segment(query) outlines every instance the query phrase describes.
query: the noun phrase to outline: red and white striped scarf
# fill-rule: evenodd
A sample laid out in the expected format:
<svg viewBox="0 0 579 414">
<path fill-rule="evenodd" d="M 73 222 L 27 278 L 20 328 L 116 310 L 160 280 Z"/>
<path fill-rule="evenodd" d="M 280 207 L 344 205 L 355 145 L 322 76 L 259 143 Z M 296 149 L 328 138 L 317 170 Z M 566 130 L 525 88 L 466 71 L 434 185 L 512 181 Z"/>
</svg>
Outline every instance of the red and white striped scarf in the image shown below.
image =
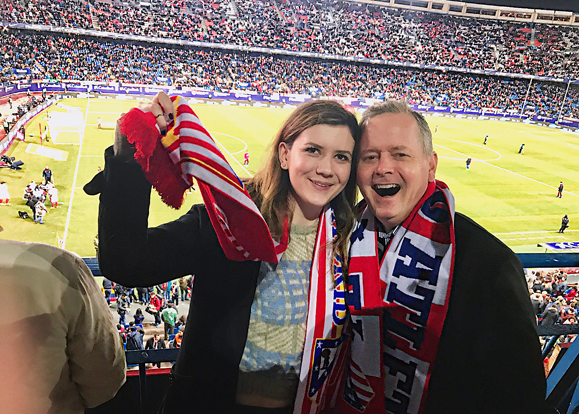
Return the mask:
<svg viewBox="0 0 579 414">
<path fill-rule="evenodd" d="M 185 99 L 181 97 L 172 97 L 176 116 L 174 123 L 170 125 L 166 136 L 160 138 L 160 132 L 153 114 L 134 108 L 121 118 L 121 132 L 136 149 L 135 159 L 141 166 L 148 180 L 159 193 L 165 203 L 175 208 L 181 207 L 185 191 L 193 184 L 193 176 L 197 179 L 209 216 L 222 248 L 229 259 L 238 261 L 255 260 L 277 263 L 285 250 L 289 239 L 287 222 L 281 241 L 273 240 L 261 213 L 213 140 Z M 336 391 L 341 377 L 343 358 L 338 358 L 343 342 L 343 329 L 347 314 L 341 258 L 332 252 L 332 246 L 337 234 L 333 209 L 328 205 L 321 214 L 311 269 L 306 335 L 294 413 L 318 413 L 329 406 L 328 390 Z"/>
</svg>

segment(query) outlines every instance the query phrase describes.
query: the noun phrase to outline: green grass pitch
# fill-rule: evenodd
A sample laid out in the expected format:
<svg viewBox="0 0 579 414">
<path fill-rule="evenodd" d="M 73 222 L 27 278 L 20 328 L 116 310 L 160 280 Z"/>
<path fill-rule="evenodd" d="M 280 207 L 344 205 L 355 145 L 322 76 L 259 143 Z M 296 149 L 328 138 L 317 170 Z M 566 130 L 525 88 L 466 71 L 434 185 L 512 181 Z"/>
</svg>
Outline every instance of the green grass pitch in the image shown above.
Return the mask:
<svg viewBox="0 0 579 414">
<path fill-rule="evenodd" d="M 471 217 L 518 252 L 545 251 L 535 247 L 538 242 L 579 241 L 579 194 L 579 135 L 541 126 L 478 119 L 435 117 L 427 116 L 433 133 L 435 150 L 439 156 L 437 177 L 448 184 L 456 199 L 456 210 Z M 46 113 L 41 113 L 27 125 L 27 142 L 14 142 L 8 153 L 25 162 L 22 171 L 0 169 L 0 180 L 7 181 L 11 197 L 11 206 L 0 206 L 0 223 L 4 228 L 1 238 L 57 244 L 57 235 L 66 240 L 66 248 L 83 256 L 94 256 L 93 240 L 97 230 L 98 197 L 87 196 L 81 189 L 104 164 L 103 150 L 113 143 L 113 129 L 97 130 L 97 117 L 105 123 L 114 123 L 120 114 L 137 105 L 135 100 L 68 99 L 61 103 L 81 108 L 83 121 L 79 132 L 68 129 L 36 151 L 28 144 L 40 144 L 39 129 L 46 124 Z M 213 135 L 226 157 L 240 177 L 252 175 L 258 167 L 264 150 L 291 110 L 198 104 L 194 109 L 206 127 Z M 17 217 L 18 210 L 30 211 L 22 199 L 23 189 L 31 179 L 39 181 L 45 164 L 53 170 L 60 200 L 58 209 L 50 209 L 43 226 Z M 192 204 L 202 202 L 199 193 L 188 194 L 184 205 L 179 212 L 166 207 L 153 192 L 150 217 L 151 227 L 173 219 L 185 213 Z M 67 152 L 66 162 L 46 157 L 46 148 Z M 563 214 L 569 214 L 571 227 L 562 235 L 557 233 Z M 563 181 L 565 188 L 562 199 L 555 198 L 559 181 Z M 243 168 L 243 154 L 247 148 L 251 159 L 249 167 Z M 474 159 L 467 172 L 465 162 L 468 157 Z M 518 154 L 519 146 L 525 144 L 524 154 Z M 485 135 L 490 136 L 487 145 L 483 145 Z M 65 111 L 52 106 L 48 111 Z"/>
</svg>

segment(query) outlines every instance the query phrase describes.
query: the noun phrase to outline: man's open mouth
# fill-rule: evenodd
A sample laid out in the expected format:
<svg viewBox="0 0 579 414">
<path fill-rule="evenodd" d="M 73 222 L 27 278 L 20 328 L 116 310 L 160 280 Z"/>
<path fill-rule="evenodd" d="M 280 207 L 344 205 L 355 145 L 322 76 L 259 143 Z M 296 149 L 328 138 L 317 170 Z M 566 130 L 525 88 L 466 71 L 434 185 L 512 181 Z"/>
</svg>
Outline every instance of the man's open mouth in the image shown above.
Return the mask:
<svg viewBox="0 0 579 414">
<path fill-rule="evenodd" d="M 379 184 L 372 186 L 372 187 L 377 194 L 381 197 L 392 196 L 398 193 L 401 188 L 400 185 L 396 184 Z"/>
</svg>

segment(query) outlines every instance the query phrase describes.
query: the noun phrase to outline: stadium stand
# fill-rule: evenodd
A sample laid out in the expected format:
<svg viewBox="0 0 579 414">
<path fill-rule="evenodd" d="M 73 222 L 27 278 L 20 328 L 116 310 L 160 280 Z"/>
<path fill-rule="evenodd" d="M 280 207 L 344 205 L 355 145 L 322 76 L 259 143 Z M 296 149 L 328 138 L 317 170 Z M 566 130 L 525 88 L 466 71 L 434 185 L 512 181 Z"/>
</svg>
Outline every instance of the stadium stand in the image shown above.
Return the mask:
<svg viewBox="0 0 579 414">
<path fill-rule="evenodd" d="M 356 56 L 419 64 L 497 70 L 513 73 L 577 78 L 576 30 L 569 27 L 484 19 L 410 10 L 337 0 L 263 2 L 250 0 L 185 2 L 168 0 L 145 3 L 95 2 L 34 0 L 25 2 L 15 2 L 9 6 L 8 21 L 59 27 L 70 27 L 152 37 L 192 40 L 348 56 Z"/>
<path fill-rule="evenodd" d="M 302 59 L 251 53 L 229 53 L 215 50 L 172 47 L 159 44 L 144 45 L 117 41 L 106 41 L 63 34 L 48 34 L 44 36 L 13 29 L 0 33 L 3 54 L 0 58 L 0 65 L 6 75 L 11 68 L 34 69 L 35 61 L 43 67 L 47 78 L 65 80 L 119 81 L 125 83 L 155 84 L 158 78 L 172 78 L 179 86 L 196 87 L 221 91 L 236 89 L 266 93 L 298 93 L 328 96 L 347 96 L 373 98 L 388 97 L 407 100 L 411 103 L 476 109 L 487 108 L 521 112 L 529 82 L 523 79 L 418 69 L 407 69 L 399 67 L 315 59 Z M 567 84 L 541 81 L 532 83 L 526 102 L 526 113 L 531 115 L 558 116 Z M 570 86 L 561 116 L 578 117 L 579 86 L 574 84 Z"/>
</svg>

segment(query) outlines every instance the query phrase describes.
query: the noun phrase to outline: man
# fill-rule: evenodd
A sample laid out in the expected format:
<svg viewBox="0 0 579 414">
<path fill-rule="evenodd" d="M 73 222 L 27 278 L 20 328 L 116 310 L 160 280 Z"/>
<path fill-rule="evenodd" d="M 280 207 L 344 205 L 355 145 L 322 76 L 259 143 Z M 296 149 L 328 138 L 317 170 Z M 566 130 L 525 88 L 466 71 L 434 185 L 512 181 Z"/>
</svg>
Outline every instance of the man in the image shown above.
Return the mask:
<svg viewBox="0 0 579 414">
<path fill-rule="evenodd" d="M 569 223 L 570 221 L 567 215 L 564 215 L 562 219 L 562 223 L 560 228 L 558 232 L 563 234 L 566 228 L 569 227 Z"/>
<path fill-rule="evenodd" d="M 102 282 L 102 286 L 104 291 L 105 298 L 108 305 L 110 306 L 112 290 L 113 288 L 113 282 L 108 279 L 104 277 Z"/>
<path fill-rule="evenodd" d="M 558 188 L 558 193 L 556 197 L 557 198 L 562 198 L 562 194 L 564 186 L 561 180 L 559 187 Z"/>
<path fill-rule="evenodd" d="M 117 299 L 117 311 L 119 315 L 119 324 L 124 325 L 125 325 L 125 320 L 126 314 L 128 310 L 129 305 L 128 300 L 126 293 L 124 290 L 121 296 L 121 297 Z"/>
<path fill-rule="evenodd" d="M 97 406 L 113 398 L 124 382 L 126 367 L 123 348 L 106 303 L 89 269 L 79 257 L 61 249 L 49 245 L 5 240 L 0 240 L 0 302 L 1 306 L 0 375 L 5 379 L 0 389 L 1 413 L 6 414 L 35 413 L 55 413 L 82 414 L 88 408 Z"/>
<path fill-rule="evenodd" d="M 512 251 L 484 229 L 462 214 L 454 212 L 454 201 L 447 186 L 435 180 L 438 158 L 432 147 L 432 136 L 423 116 L 411 110 L 404 102 L 389 101 L 371 107 L 363 114 L 357 180 L 366 204 L 360 205 L 359 224 L 352 237 L 347 294 L 353 325 L 350 363 L 346 373 L 345 389 L 338 403 L 341 413 L 463 413 L 544 413 L 545 381 L 539 342 L 535 329 L 535 320 L 521 264 Z"/>
<path fill-rule="evenodd" d="M 468 159 L 467 157 L 466 164 L 466 169 L 468 172 L 471 163 L 472 161 L 473 160 L 469 157 Z"/>
<path fill-rule="evenodd" d="M 488 141 L 489 136 L 487 134 L 484 139 L 484 145 L 486 145 Z"/>
<path fill-rule="evenodd" d="M 45 186 L 49 182 L 53 183 L 53 175 L 51 169 L 47 166 L 45 166 L 45 168 L 43 171 L 42 176 L 45 180 Z"/>
<path fill-rule="evenodd" d="M 168 307 L 161 312 L 161 318 L 164 324 L 164 339 L 168 341 L 168 331 L 171 335 L 174 331 L 174 329 L 178 316 L 177 310 L 174 307 L 173 303 L 168 302 Z"/>
<path fill-rule="evenodd" d="M 144 331 L 139 329 L 135 326 L 133 322 L 130 322 L 129 331 L 126 338 L 126 347 L 127 351 L 134 350 L 144 350 L 143 339 Z"/>
<path fill-rule="evenodd" d="M 523 143 L 520 147 L 519 152 L 518 150 L 518 154 L 524 154 L 524 148 L 525 144 Z"/>
<path fill-rule="evenodd" d="M 166 349 L 165 341 L 161 338 L 160 338 L 159 334 L 155 333 L 152 337 L 148 339 L 145 345 L 145 350 L 154 349 Z M 155 364 L 158 368 L 161 368 L 161 364 L 160 362 Z"/>
</svg>

